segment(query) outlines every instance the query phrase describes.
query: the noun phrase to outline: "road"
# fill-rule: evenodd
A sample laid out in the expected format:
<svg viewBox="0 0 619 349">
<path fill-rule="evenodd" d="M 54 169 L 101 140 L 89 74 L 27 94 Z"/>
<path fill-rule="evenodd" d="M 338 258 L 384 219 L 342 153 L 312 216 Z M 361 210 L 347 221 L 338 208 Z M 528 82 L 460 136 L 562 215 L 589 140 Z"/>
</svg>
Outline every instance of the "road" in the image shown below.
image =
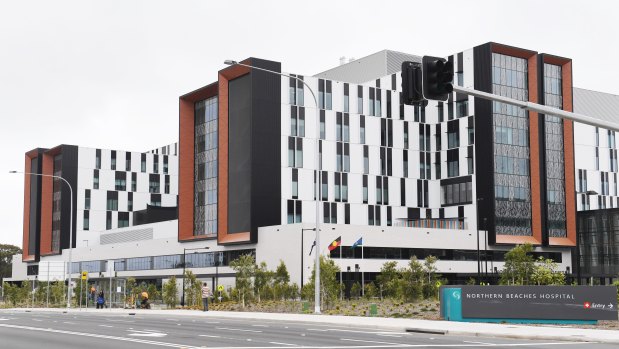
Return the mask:
<svg viewBox="0 0 619 349">
<path fill-rule="evenodd" d="M 329 324 L 320 325 L 301 322 L 267 321 L 255 321 L 211 316 L 207 317 L 151 315 L 127 315 L 99 313 L 54 313 L 33 311 L 16 313 L 0 312 L 0 348 L 14 349 L 39 348 L 49 349 L 82 348 L 94 349 L 103 348 L 117 349 L 159 347 L 178 348 L 243 349 L 281 349 L 286 348 L 317 349 L 334 348 L 341 349 L 414 348 L 511 348 L 518 347 L 534 349 L 571 348 L 604 349 L 617 348 L 612 344 L 516 340 L 496 338 L 466 337 L 387 331 L 369 328 L 354 328 Z"/>
</svg>

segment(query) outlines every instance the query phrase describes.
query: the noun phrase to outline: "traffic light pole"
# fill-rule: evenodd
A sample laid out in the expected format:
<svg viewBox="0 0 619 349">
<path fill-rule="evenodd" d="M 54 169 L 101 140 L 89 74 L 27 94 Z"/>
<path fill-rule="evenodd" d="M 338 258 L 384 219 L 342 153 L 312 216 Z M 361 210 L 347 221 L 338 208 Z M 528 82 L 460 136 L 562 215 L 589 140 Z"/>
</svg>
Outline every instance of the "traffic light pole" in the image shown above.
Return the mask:
<svg viewBox="0 0 619 349">
<path fill-rule="evenodd" d="M 517 100 L 510 98 L 459 86 L 453 85 L 453 91 L 455 92 L 488 100 L 505 103 L 517 106 L 527 110 L 536 112 L 547 115 L 551 115 L 566 119 L 593 126 L 607 129 L 615 131 L 619 131 L 619 124 L 598 119 L 593 118 L 585 115 L 580 114 L 557 109 L 547 106 L 529 102 Z"/>
</svg>

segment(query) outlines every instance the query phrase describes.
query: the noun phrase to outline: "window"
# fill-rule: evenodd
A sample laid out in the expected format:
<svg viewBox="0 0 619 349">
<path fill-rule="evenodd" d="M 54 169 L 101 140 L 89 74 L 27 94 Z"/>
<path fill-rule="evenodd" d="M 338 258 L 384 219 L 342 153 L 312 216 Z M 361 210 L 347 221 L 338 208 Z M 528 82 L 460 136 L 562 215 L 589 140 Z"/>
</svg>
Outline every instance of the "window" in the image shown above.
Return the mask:
<svg viewBox="0 0 619 349">
<path fill-rule="evenodd" d="M 328 201 L 328 172 L 324 171 L 322 171 L 321 174 L 321 197 L 322 201 Z"/>
<path fill-rule="evenodd" d="M 360 142 L 361 144 L 365 144 L 366 140 L 365 118 L 364 116 L 365 115 L 360 115 Z"/>
<path fill-rule="evenodd" d="M 157 174 L 149 174 L 149 193 L 159 193 L 160 191 L 160 176 Z"/>
<path fill-rule="evenodd" d="M 318 95 L 319 103 L 319 108 L 321 109 L 332 110 L 332 81 L 328 80 L 319 79 L 318 87 L 319 91 L 319 97 Z"/>
<path fill-rule="evenodd" d="M 346 204 L 344 205 L 345 215 L 345 220 L 344 224 L 350 224 L 350 204 Z"/>
<path fill-rule="evenodd" d="M 302 107 L 291 106 L 291 136 L 305 137 L 305 109 Z"/>
<path fill-rule="evenodd" d="M 349 85 L 348 83 L 344 83 L 344 93 L 343 108 L 344 112 L 349 112 Z"/>
<path fill-rule="evenodd" d="M 363 203 L 366 204 L 368 203 L 368 177 L 367 175 L 363 175 L 362 181 L 363 185 L 362 190 Z"/>
<path fill-rule="evenodd" d="M 125 171 L 131 171 L 131 154 L 130 152 L 126 152 L 125 167 Z"/>
<path fill-rule="evenodd" d="M 129 211 L 133 211 L 133 193 L 131 192 L 128 193 L 128 197 L 127 210 Z"/>
<path fill-rule="evenodd" d="M 468 204 L 472 203 L 472 182 L 470 182 L 471 178 L 466 176 L 466 182 L 455 183 L 449 184 L 441 184 L 441 205 L 444 206 Z"/>
<path fill-rule="evenodd" d="M 409 127 L 408 122 L 405 121 L 404 124 L 404 149 L 408 149 L 409 147 Z"/>
<path fill-rule="evenodd" d="M 164 174 L 168 174 L 168 157 L 169 156 L 165 155 L 163 157 L 163 172 Z"/>
<path fill-rule="evenodd" d="M 116 151 L 112 150 L 114 151 L 111 151 L 111 170 L 116 170 Z"/>
<path fill-rule="evenodd" d="M 463 72 L 456 72 L 456 82 L 458 86 L 464 86 L 463 79 Z"/>
<path fill-rule="evenodd" d="M 473 156 L 474 158 L 473 151 L 473 146 L 469 146 L 467 149 L 467 162 L 468 174 L 473 174 L 474 170 L 473 165 Z"/>
<path fill-rule="evenodd" d="M 164 192 L 165 194 L 169 194 L 170 192 L 170 177 L 169 175 L 165 175 L 164 180 Z"/>
<path fill-rule="evenodd" d="M 115 190 L 120 191 L 125 191 L 126 189 L 126 172 L 122 172 L 116 171 L 115 174 Z"/>
<path fill-rule="evenodd" d="M 89 230 L 89 211 L 87 210 L 85 210 L 83 216 L 83 230 Z"/>
<path fill-rule="evenodd" d="M 303 167 L 303 139 L 301 138 L 289 137 L 288 148 L 288 161 L 289 167 L 295 167 L 299 168 Z"/>
<path fill-rule="evenodd" d="M 161 206 L 161 194 L 151 194 L 150 203 L 151 206 Z"/>
<path fill-rule="evenodd" d="M 348 202 L 348 175 L 345 173 L 334 173 L 335 191 L 335 201 L 340 202 Z"/>
<path fill-rule="evenodd" d="M 444 107 L 443 102 L 438 102 L 437 108 L 438 112 L 438 116 L 439 122 L 443 122 L 444 118 Z"/>
<path fill-rule="evenodd" d="M 326 139 L 326 131 L 325 116 L 325 112 L 326 111 L 322 110 L 320 112 L 320 139 L 322 139 L 322 140 Z"/>
<path fill-rule="evenodd" d="M 357 103 L 357 113 L 359 114 L 363 114 L 363 88 L 362 86 L 358 86 Z"/>
<path fill-rule="evenodd" d="M 141 172 L 146 172 L 146 154 L 141 154 Z"/>
<path fill-rule="evenodd" d="M 93 175 L 93 189 L 99 189 L 99 170 L 95 169 Z"/>
<path fill-rule="evenodd" d="M 368 114 L 371 116 L 375 116 L 375 89 L 373 88 L 369 88 L 369 110 Z"/>
<path fill-rule="evenodd" d="M 158 173 L 159 171 L 159 156 L 155 154 L 153 157 L 153 173 Z"/>
<path fill-rule="evenodd" d="M 326 202 L 324 203 L 323 204 L 323 219 L 324 223 L 338 224 L 337 223 L 337 207 L 336 203 L 330 203 Z"/>
<path fill-rule="evenodd" d="M 129 225 L 129 213 L 127 212 L 119 212 L 118 215 L 118 228 L 128 227 Z"/>
<path fill-rule="evenodd" d="M 464 100 L 460 101 L 456 101 L 455 105 L 456 107 L 456 116 L 457 118 L 464 117 L 469 115 L 468 110 L 468 100 Z"/>
<path fill-rule="evenodd" d="M 467 129 L 468 133 L 468 143 L 469 145 L 473 145 L 475 140 L 475 136 L 474 119 L 473 117 L 469 117 L 468 121 L 468 125 Z M 526 138 L 526 135 L 523 131 L 523 142 Z"/>
<path fill-rule="evenodd" d="M 374 115 L 378 117 L 381 117 L 382 115 L 382 93 L 381 89 L 376 88 L 376 96 L 374 104 L 375 104 L 375 108 L 374 109 L 375 113 Z"/>
<path fill-rule="evenodd" d="M 118 192 L 114 191 L 107 191 L 107 202 L 106 209 L 109 211 L 117 211 L 118 209 Z"/>
<path fill-rule="evenodd" d="M 364 174 L 369 174 L 369 147 L 366 145 L 364 145 L 363 148 L 363 162 Z"/>
<path fill-rule="evenodd" d="M 291 180 L 292 186 L 291 190 L 292 192 L 292 198 L 294 199 L 298 199 L 298 169 L 293 168 L 292 171 L 292 182 Z"/>
<path fill-rule="evenodd" d="M 459 153 L 457 149 L 452 149 L 454 150 L 449 150 L 447 153 L 448 177 L 455 177 L 459 175 Z"/>
<path fill-rule="evenodd" d="M 289 103 L 292 105 L 304 106 L 304 86 L 302 81 L 304 77 L 300 75 L 296 76 L 291 74 L 289 81 Z"/>
<path fill-rule="evenodd" d="M 101 149 L 96 149 L 95 169 L 100 169 L 101 167 Z"/>
<path fill-rule="evenodd" d="M 107 211 L 106 214 L 106 230 L 108 230 L 112 229 L 112 213 L 111 211 Z"/>
<path fill-rule="evenodd" d="M 133 172 L 131 174 L 131 191 L 136 192 L 137 190 L 137 173 Z"/>
<path fill-rule="evenodd" d="M 85 210 L 89 210 L 91 206 L 91 191 L 90 189 L 86 189 L 85 192 L 85 201 L 84 208 Z"/>
<path fill-rule="evenodd" d="M 435 155 L 435 161 L 434 166 L 435 164 L 435 169 L 436 179 L 440 179 L 442 171 L 441 170 L 442 165 L 441 162 L 441 152 L 436 152 Z"/>
<path fill-rule="evenodd" d="M 403 153 L 403 177 L 408 177 L 408 150 L 404 150 Z"/>
<path fill-rule="evenodd" d="M 459 147 L 459 124 L 457 120 L 448 123 L 448 149 L 456 148 Z"/>
<path fill-rule="evenodd" d="M 387 119 L 392 117 L 392 107 L 391 105 L 392 93 L 391 91 L 387 91 L 386 94 L 387 98 L 386 107 L 387 116 L 386 114 Z"/>
</svg>

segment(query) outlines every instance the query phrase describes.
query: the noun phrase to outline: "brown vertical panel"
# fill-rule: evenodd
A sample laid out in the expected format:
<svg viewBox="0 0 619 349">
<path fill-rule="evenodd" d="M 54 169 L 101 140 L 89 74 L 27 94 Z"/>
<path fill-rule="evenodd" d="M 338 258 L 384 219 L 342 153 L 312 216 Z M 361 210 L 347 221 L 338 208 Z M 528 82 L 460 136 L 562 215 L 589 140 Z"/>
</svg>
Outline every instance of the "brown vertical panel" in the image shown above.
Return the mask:
<svg viewBox="0 0 619 349">
<path fill-rule="evenodd" d="M 563 119 L 564 153 L 564 165 L 566 212 L 566 220 L 567 238 L 550 238 L 549 245 L 576 246 L 576 203 L 575 180 L 574 144 L 573 121 Z M 571 60 L 565 60 L 561 62 L 562 70 L 562 81 L 563 109 L 567 111 L 573 111 L 572 80 L 572 64 Z"/>
<path fill-rule="evenodd" d="M 40 224 L 41 228 L 40 237 L 41 235 L 40 256 L 53 254 L 52 247 L 52 216 L 53 194 L 53 182 L 52 177 L 41 177 L 42 186 L 41 191 L 41 220 Z M 43 153 L 42 170 L 42 174 L 49 175 L 53 175 L 53 155 L 48 152 Z"/>
<path fill-rule="evenodd" d="M 535 112 L 529 112 L 530 153 L 530 168 L 531 190 L 532 214 L 532 229 L 533 237 L 536 241 L 536 244 L 541 244 L 542 240 L 542 208 L 541 199 L 542 195 L 540 181 L 542 180 L 540 174 L 540 141 L 539 137 L 543 137 L 542 132 L 539 128 L 539 115 Z M 538 79 L 537 56 L 536 54 L 528 58 L 529 102 L 538 103 Z"/>
<path fill-rule="evenodd" d="M 181 97 L 179 100 L 179 204 L 178 237 L 179 241 L 193 239 L 194 201 L 194 106 L 194 102 L 188 100 Z"/>
<path fill-rule="evenodd" d="M 23 227 L 23 246 L 22 261 L 33 261 L 36 256 L 29 255 L 29 232 L 30 228 L 29 224 L 30 220 L 29 218 L 30 214 L 30 191 L 31 179 L 32 175 L 26 174 L 24 176 L 24 204 Z M 27 173 L 31 172 L 31 163 L 32 157 L 27 154 L 26 153 L 25 160 L 24 172 Z"/>
</svg>

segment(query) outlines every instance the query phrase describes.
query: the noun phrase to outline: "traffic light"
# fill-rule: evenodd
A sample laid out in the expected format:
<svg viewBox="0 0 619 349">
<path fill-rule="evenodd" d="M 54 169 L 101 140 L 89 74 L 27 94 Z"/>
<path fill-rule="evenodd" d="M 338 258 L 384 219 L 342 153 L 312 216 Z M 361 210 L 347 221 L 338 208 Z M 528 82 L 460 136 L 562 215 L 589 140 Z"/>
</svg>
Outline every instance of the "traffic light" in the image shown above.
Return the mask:
<svg viewBox="0 0 619 349">
<path fill-rule="evenodd" d="M 422 77 L 421 64 L 416 62 L 404 61 L 402 64 L 402 70 L 401 74 L 402 80 L 402 93 L 403 103 L 407 105 L 412 105 L 420 102 L 424 100 L 422 92 Z"/>
<path fill-rule="evenodd" d="M 422 60 L 423 72 L 423 95 L 425 99 L 446 101 L 448 98 L 448 94 L 453 91 L 453 86 L 452 84 L 454 71 L 452 63 L 443 58 L 427 56 L 424 56 Z"/>
</svg>

